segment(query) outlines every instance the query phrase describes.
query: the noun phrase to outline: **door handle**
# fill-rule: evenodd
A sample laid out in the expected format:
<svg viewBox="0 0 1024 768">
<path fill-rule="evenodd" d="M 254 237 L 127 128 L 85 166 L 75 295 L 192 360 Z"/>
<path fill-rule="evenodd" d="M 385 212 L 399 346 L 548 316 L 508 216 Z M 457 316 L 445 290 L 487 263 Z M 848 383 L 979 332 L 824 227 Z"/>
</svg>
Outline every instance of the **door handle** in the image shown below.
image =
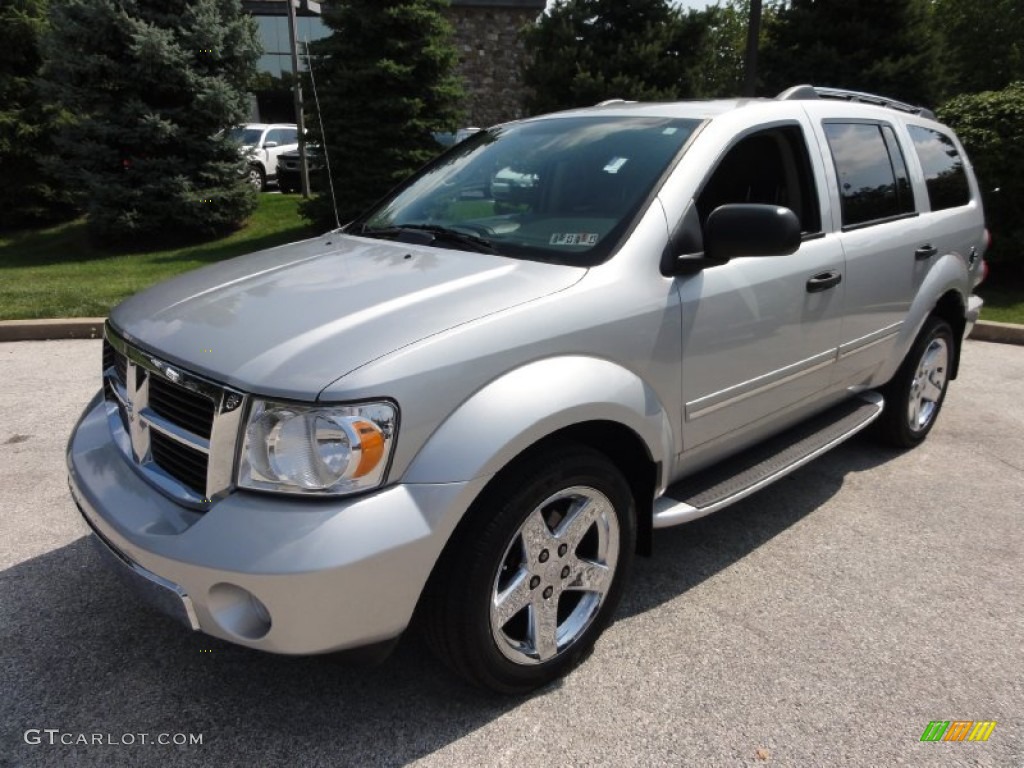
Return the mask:
<svg viewBox="0 0 1024 768">
<path fill-rule="evenodd" d="M 806 287 L 807 293 L 813 293 L 825 291 L 839 284 L 842 280 L 842 276 L 840 272 L 833 270 L 818 274 L 807 280 Z"/>
<path fill-rule="evenodd" d="M 916 249 L 915 254 L 915 260 L 924 260 L 930 258 L 938 253 L 938 249 L 930 244 L 925 244 Z"/>
</svg>

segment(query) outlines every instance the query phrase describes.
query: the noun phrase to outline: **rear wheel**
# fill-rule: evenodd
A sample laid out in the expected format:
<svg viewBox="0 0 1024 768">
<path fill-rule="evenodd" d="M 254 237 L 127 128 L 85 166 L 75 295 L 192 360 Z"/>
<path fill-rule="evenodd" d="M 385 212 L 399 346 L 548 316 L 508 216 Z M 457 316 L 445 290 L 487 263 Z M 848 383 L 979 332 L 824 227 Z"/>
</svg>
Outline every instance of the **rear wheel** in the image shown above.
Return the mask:
<svg viewBox="0 0 1024 768">
<path fill-rule="evenodd" d="M 877 434 L 888 444 L 901 448 L 911 448 L 921 443 L 933 427 L 945 398 L 954 351 L 955 340 L 950 326 L 945 320 L 932 316 L 926 323 L 896 375 L 881 391 L 885 399 L 885 408 L 877 423 Z"/>
<path fill-rule="evenodd" d="M 545 684 L 568 672 L 589 652 L 609 621 L 621 594 L 635 544 L 634 503 L 628 486 L 618 469 L 605 456 L 584 446 L 562 446 L 512 466 L 470 509 L 469 517 L 449 546 L 429 584 L 423 609 L 428 641 L 435 653 L 461 676 L 478 685 L 505 693 L 523 693 Z"/>
</svg>

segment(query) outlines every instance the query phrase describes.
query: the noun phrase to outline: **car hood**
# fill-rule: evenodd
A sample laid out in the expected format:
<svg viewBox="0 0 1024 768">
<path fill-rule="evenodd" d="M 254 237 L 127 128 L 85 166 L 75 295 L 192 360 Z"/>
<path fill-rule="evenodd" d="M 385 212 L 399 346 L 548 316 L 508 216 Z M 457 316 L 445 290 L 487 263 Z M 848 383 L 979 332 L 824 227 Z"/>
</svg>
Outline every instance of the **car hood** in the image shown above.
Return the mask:
<svg viewBox="0 0 1024 768">
<path fill-rule="evenodd" d="M 199 269 L 149 289 L 125 301 L 111 313 L 111 323 L 132 342 L 163 359 L 235 387 L 258 394 L 309 400 L 334 380 L 388 353 L 459 325 L 562 290 L 580 280 L 586 269 L 533 262 L 486 254 L 333 234 L 260 252 Z"/>
</svg>

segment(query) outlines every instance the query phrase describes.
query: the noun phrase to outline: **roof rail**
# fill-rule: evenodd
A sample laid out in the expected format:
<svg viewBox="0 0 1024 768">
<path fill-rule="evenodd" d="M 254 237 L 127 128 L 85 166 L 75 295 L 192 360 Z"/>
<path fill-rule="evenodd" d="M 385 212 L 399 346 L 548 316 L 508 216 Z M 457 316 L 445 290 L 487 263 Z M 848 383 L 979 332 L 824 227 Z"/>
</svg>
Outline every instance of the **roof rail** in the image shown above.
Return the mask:
<svg viewBox="0 0 1024 768">
<path fill-rule="evenodd" d="M 600 107 L 607 106 L 615 104 L 629 104 L 638 103 L 635 101 L 627 100 L 620 98 L 613 98 L 605 100 L 594 105 L 596 107 Z"/>
<path fill-rule="evenodd" d="M 931 119 L 935 119 L 935 114 L 927 108 L 912 105 L 885 97 L 867 93 L 837 88 L 819 87 L 808 85 L 798 85 L 785 90 L 776 97 L 777 100 L 801 100 L 834 99 L 882 106 Z"/>
</svg>

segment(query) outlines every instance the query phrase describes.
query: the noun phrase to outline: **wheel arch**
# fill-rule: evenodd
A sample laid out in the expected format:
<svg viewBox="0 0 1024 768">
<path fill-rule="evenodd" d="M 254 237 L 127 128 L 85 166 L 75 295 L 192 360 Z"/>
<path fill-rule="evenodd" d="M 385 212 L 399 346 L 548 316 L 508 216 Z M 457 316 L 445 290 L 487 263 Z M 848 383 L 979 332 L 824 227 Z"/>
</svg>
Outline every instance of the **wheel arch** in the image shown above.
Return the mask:
<svg viewBox="0 0 1024 768">
<path fill-rule="evenodd" d="M 954 347 L 949 376 L 951 380 L 957 377 L 959 366 L 964 332 L 966 328 L 966 318 L 967 306 L 963 297 L 958 290 L 948 290 L 937 301 L 931 314 L 945 320 L 953 330 Z"/>
</svg>

